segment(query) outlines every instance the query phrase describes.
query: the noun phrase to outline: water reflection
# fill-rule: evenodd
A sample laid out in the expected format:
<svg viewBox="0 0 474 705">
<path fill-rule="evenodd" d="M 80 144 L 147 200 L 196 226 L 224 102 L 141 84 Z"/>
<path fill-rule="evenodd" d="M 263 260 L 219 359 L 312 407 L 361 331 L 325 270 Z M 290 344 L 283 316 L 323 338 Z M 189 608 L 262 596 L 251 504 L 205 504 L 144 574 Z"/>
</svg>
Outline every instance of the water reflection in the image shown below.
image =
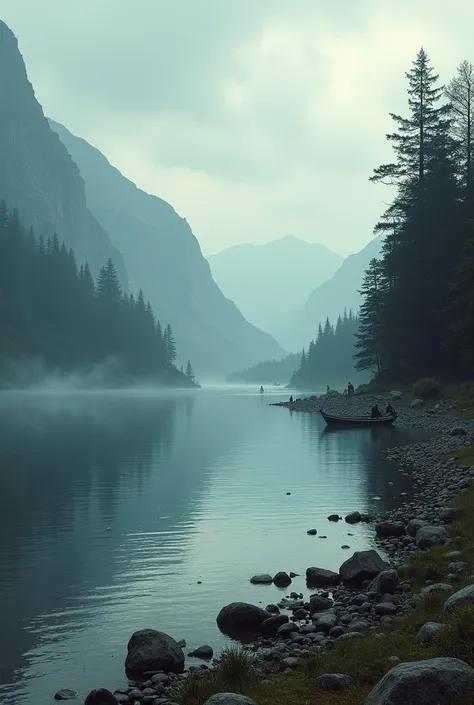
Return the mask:
<svg viewBox="0 0 474 705">
<path fill-rule="evenodd" d="M 123 660 L 127 639 L 134 629 L 151 626 L 187 639 L 190 647 L 206 642 L 217 648 L 223 641 L 214 620 L 221 605 L 236 600 L 272 602 L 281 594 L 274 586 L 263 590 L 247 581 L 252 573 L 292 570 L 303 575 L 309 564 L 334 569 L 348 556 L 340 546 L 349 542 L 354 551 L 369 545 L 372 530 L 366 526 L 329 525 L 326 518 L 332 512 L 371 511 L 374 495 L 381 495 L 381 504 L 390 505 L 404 478 L 380 458 L 380 449 L 412 439 L 401 429 L 348 429 L 341 433 L 327 432 L 318 414 L 296 414 L 268 406 L 275 396 L 202 390 L 198 393 L 158 396 L 115 393 L 63 395 L 0 395 L 0 489 L 3 501 L 3 522 L 0 534 L 0 599 L 2 606 L 2 635 L 0 642 L 0 700 L 27 705 L 48 699 L 59 687 L 72 687 L 84 695 L 92 686 L 117 686 L 124 677 Z M 304 577 L 295 579 L 294 589 L 305 591 Z M 306 530 L 315 525 L 318 537 L 307 537 Z"/>
</svg>

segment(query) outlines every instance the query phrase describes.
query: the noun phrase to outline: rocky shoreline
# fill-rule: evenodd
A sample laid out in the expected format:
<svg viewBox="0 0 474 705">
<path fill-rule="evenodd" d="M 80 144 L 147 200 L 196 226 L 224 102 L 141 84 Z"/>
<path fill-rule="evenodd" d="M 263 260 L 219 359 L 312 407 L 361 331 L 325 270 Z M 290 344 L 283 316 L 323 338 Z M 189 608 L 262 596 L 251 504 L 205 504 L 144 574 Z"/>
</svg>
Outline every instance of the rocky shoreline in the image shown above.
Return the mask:
<svg viewBox="0 0 474 705">
<path fill-rule="evenodd" d="M 268 604 L 266 609 L 243 603 L 232 603 L 222 608 L 216 618 L 221 631 L 236 638 L 245 633 L 247 638 L 241 649 L 251 653 L 261 681 L 270 681 L 276 673 L 291 673 L 305 658 L 323 653 L 343 641 L 357 639 L 371 631 L 381 639 L 396 615 L 409 613 L 418 598 L 404 569 L 407 559 L 432 546 L 445 545 L 448 558 L 450 541 L 446 527 L 457 517 L 457 511 L 449 506 L 453 499 L 469 490 L 474 473 L 474 466 L 457 466 L 453 459 L 444 461 L 439 458 L 474 444 L 474 422 L 455 419 L 445 413 L 453 408 L 441 403 L 429 408 L 418 401 L 415 405 L 398 407 L 397 425 L 421 428 L 434 434 L 430 441 L 388 449 L 386 458 L 397 462 L 412 475 L 415 486 L 414 498 L 393 510 L 369 517 L 355 510 L 344 519 L 349 523 L 365 521 L 373 525 L 375 550 L 357 552 L 346 561 L 337 573 L 318 567 L 307 567 L 306 575 L 309 597 L 291 591 L 277 604 Z M 177 685 L 193 674 L 205 674 L 219 665 L 219 659 L 212 661 L 213 649 L 206 644 L 192 654 L 204 663 L 185 670 L 182 646 L 166 635 L 148 629 L 134 634 L 129 642 L 127 662 L 141 675 L 130 681 L 126 689 L 114 691 L 93 691 L 86 701 L 86 705 L 136 705 L 171 705 Z M 329 412 L 357 414 L 364 413 L 377 401 L 380 406 L 399 397 L 399 392 L 346 399 L 336 393 L 276 404 L 297 411 L 315 413 L 322 407 Z M 441 585 L 427 582 L 421 593 L 445 592 L 447 597 L 453 593 L 457 576 L 468 568 L 457 551 L 452 553 L 449 571 Z M 281 587 L 290 586 L 293 576 L 279 573 L 275 576 L 253 576 L 252 582 L 273 583 Z M 428 628 L 418 639 L 428 641 L 434 637 Z M 328 520 L 345 520 L 335 515 Z"/>
</svg>

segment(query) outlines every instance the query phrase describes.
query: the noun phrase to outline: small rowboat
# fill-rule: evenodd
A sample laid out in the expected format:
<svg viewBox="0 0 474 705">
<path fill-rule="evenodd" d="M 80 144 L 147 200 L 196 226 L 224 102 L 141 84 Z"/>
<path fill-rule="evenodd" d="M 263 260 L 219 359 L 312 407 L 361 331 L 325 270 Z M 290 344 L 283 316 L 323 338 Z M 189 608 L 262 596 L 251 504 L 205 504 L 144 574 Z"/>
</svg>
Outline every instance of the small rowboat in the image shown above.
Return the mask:
<svg viewBox="0 0 474 705">
<path fill-rule="evenodd" d="M 397 416 L 396 414 L 381 417 L 376 419 L 372 419 L 368 416 L 337 416 L 326 413 L 321 408 L 320 412 L 327 425 L 336 426 L 386 426 L 391 424 L 396 420 Z"/>
</svg>

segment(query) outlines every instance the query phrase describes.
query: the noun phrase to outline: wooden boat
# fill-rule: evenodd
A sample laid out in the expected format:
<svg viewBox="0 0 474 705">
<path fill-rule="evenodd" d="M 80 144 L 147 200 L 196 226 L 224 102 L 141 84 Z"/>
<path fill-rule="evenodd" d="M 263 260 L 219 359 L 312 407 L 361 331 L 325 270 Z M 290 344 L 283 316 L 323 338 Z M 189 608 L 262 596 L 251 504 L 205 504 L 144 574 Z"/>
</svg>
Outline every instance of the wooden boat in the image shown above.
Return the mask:
<svg viewBox="0 0 474 705">
<path fill-rule="evenodd" d="M 370 416 L 338 416 L 329 414 L 320 409 L 320 412 L 327 425 L 334 426 L 386 426 L 391 424 L 396 420 L 397 416 L 396 414 L 385 416 L 375 419 L 371 419 Z"/>
</svg>

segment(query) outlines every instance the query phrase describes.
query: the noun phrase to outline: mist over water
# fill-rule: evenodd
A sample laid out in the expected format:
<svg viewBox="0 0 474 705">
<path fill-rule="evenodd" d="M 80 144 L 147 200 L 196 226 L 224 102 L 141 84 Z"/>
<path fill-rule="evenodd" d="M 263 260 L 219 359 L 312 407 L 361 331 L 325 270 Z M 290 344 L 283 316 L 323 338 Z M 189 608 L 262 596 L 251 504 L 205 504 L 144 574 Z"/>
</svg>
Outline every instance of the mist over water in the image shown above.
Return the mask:
<svg viewBox="0 0 474 705">
<path fill-rule="evenodd" d="M 248 580 L 256 572 L 294 571 L 302 575 L 310 564 L 336 570 L 349 553 L 340 547 L 349 543 L 352 552 L 370 545 L 371 527 L 329 523 L 326 518 L 331 512 L 368 511 L 397 502 L 402 491 L 411 493 L 411 481 L 381 459 L 380 449 L 419 438 L 414 432 L 402 429 L 358 429 L 328 433 L 318 414 L 297 414 L 267 405 L 287 395 L 287 390 L 272 389 L 261 396 L 256 389 L 231 387 L 160 393 L 149 390 L 129 392 L 7 392 L 0 394 L 0 486 L 3 508 L 0 538 L 0 597 L 3 639 L 0 648 L 0 701 L 35 705 L 49 700 L 60 687 L 74 688 L 84 697 L 92 687 L 116 688 L 125 681 L 123 667 L 128 638 L 134 630 L 150 626 L 187 640 L 189 650 L 205 642 L 219 649 L 225 642 L 214 621 L 222 605 L 239 599 L 266 605 L 287 593 L 274 587 L 251 586 Z M 307 593 L 303 577 L 298 577 L 291 588 Z M 312 526 L 328 539 L 305 535 Z"/>
</svg>

